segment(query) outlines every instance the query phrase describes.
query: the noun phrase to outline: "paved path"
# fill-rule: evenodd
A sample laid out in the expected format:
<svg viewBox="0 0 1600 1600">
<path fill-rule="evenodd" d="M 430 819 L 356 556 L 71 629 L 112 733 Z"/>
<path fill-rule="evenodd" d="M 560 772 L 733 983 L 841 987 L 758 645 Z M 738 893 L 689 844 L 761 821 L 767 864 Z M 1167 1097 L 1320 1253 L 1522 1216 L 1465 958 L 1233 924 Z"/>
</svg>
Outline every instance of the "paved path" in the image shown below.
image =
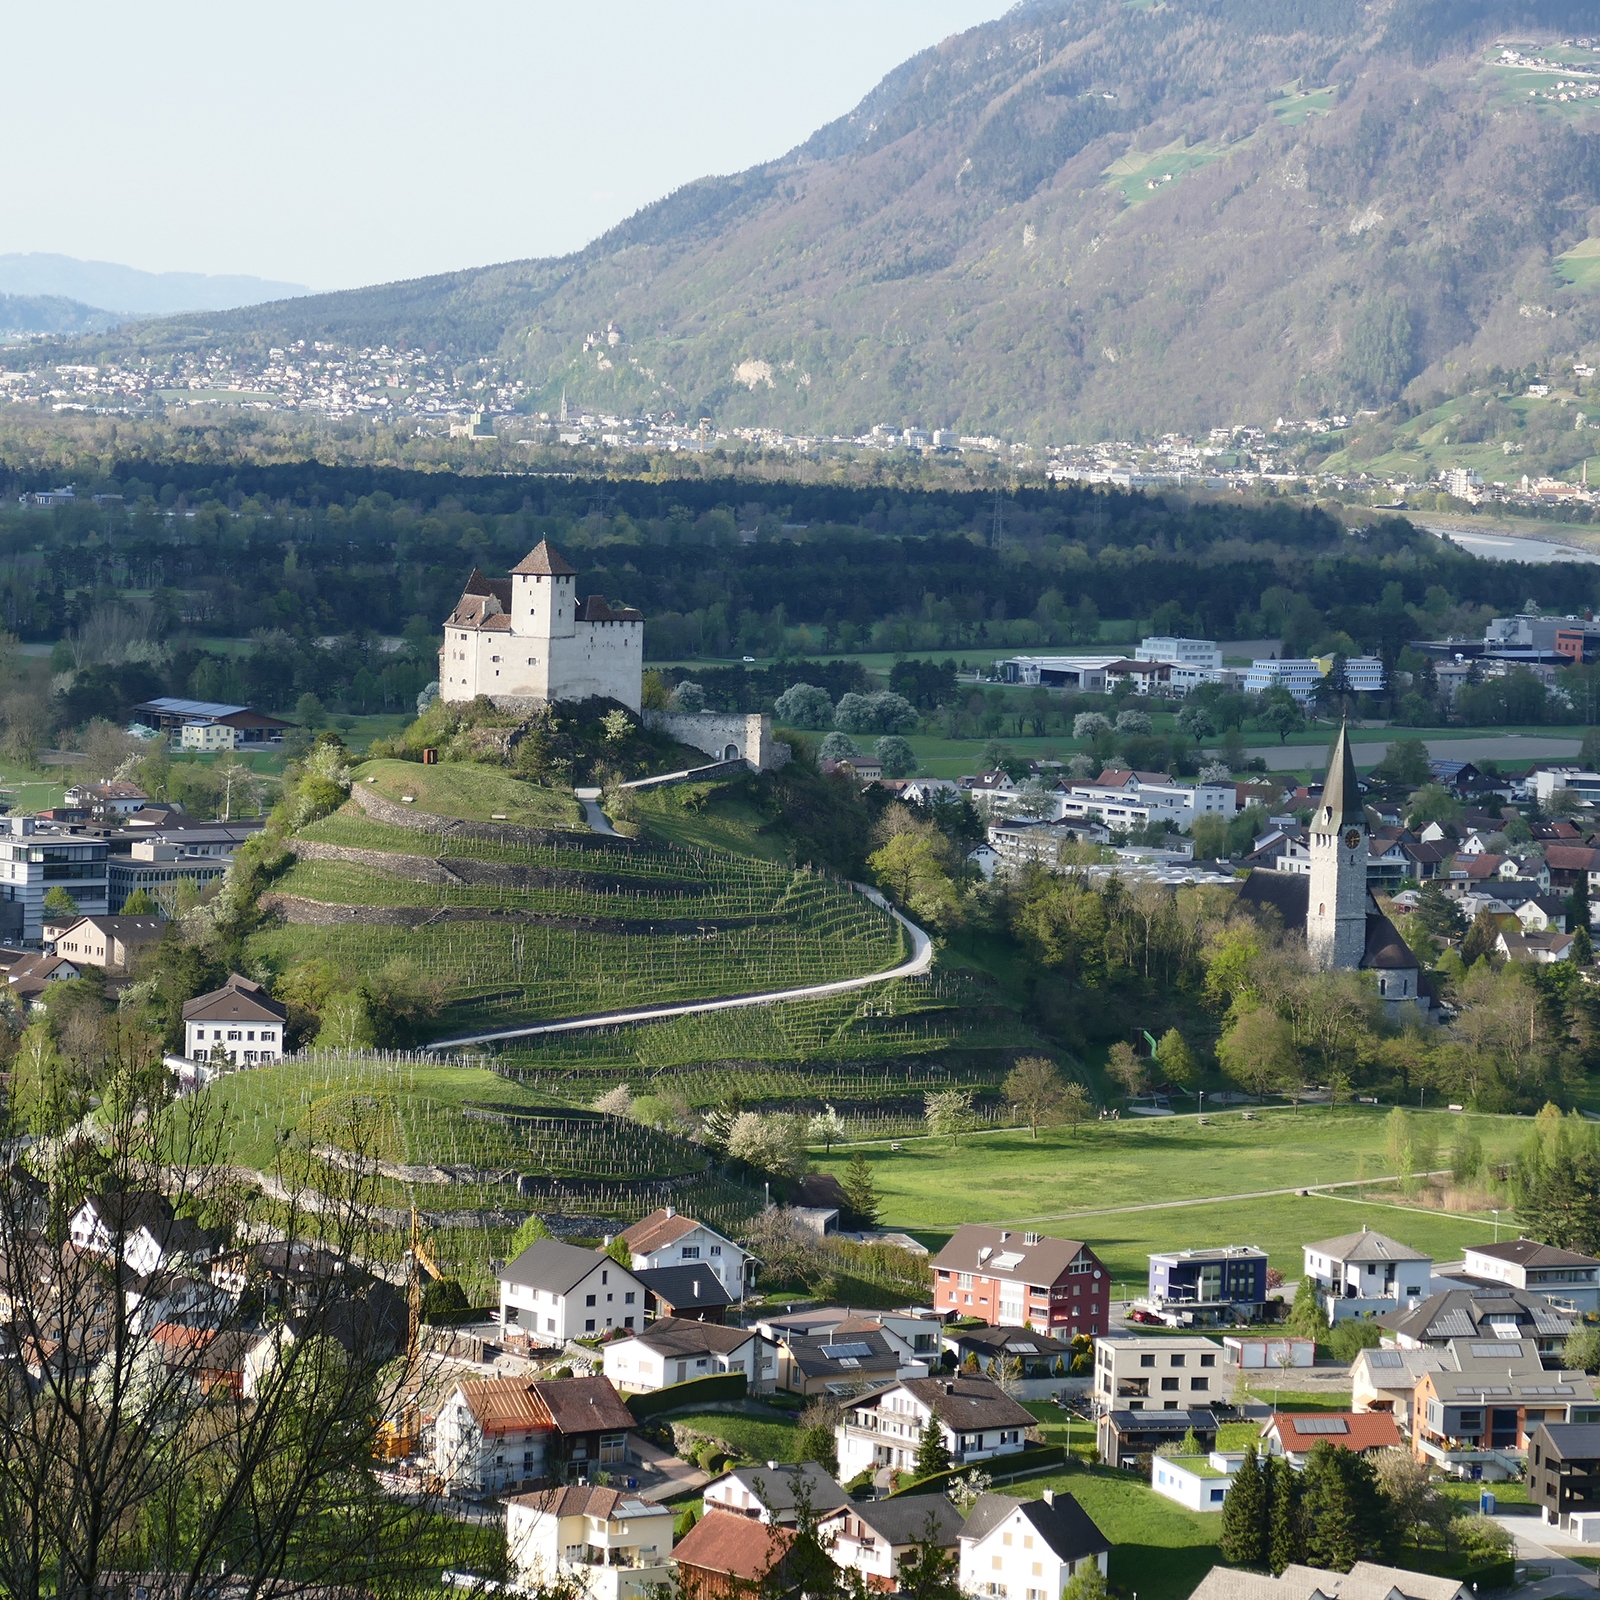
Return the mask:
<svg viewBox="0 0 1600 1600">
<path fill-rule="evenodd" d="M 616 836 L 616 831 L 603 812 L 598 802 L 602 791 L 598 788 L 574 789 L 574 794 L 584 809 L 587 822 L 591 829 L 598 834 Z"/>
<path fill-rule="evenodd" d="M 629 1436 L 629 1448 L 639 1461 L 640 1498 L 650 1503 L 658 1503 L 704 1487 L 710 1480 L 709 1474 L 635 1434 Z"/>
<path fill-rule="evenodd" d="M 1593 1546 L 1585 1546 L 1569 1538 L 1558 1529 L 1546 1526 L 1538 1515 L 1511 1515 L 1497 1512 L 1494 1518 L 1513 1538 L 1515 1560 L 1550 1567 L 1551 1576 L 1520 1587 L 1515 1592 L 1519 1600 L 1566 1600 L 1596 1591 L 1596 1571 L 1571 1559 L 1565 1552 L 1597 1553 Z M 1495 1485 L 1490 1483 L 1483 1486 L 1493 1491 Z"/>
<path fill-rule="evenodd" d="M 1581 738 L 1534 735 L 1484 735 L 1480 736 L 1424 740 L 1431 757 L 1448 760 L 1521 762 L 1557 758 L 1575 758 L 1581 749 Z M 1263 759 L 1270 770 L 1286 771 L 1323 768 L 1326 749 L 1314 746 L 1263 745 L 1247 748 L 1246 755 Z M 1369 766 L 1382 760 L 1390 742 L 1408 738 L 1407 729 L 1394 727 L 1382 742 L 1352 742 L 1356 765 Z"/>
<path fill-rule="evenodd" d="M 526 1026 L 434 1041 L 425 1047 L 430 1051 L 455 1049 L 467 1046 L 573 1031 L 599 1026 L 659 1020 L 673 1017 L 847 993 L 898 978 L 922 975 L 931 968 L 934 951 L 930 937 L 891 906 L 877 890 L 859 883 L 853 886 L 907 929 L 912 942 L 912 956 L 894 968 L 861 977 L 780 990 L 697 1001 L 599 1013 Z"/>
</svg>

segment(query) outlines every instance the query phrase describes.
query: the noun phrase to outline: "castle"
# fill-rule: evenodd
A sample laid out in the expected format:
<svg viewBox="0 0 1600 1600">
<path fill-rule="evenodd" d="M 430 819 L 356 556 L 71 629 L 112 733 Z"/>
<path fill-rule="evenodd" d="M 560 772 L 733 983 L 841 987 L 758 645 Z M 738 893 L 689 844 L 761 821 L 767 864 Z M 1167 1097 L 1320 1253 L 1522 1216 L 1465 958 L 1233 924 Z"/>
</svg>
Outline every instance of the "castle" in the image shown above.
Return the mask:
<svg viewBox="0 0 1600 1600">
<path fill-rule="evenodd" d="M 1239 903 L 1252 908 L 1271 907 L 1281 917 L 1285 929 L 1303 929 L 1310 954 L 1321 969 L 1372 971 L 1388 1019 L 1397 1022 L 1431 1020 L 1434 996 L 1420 963 L 1366 886 L 1370 838 L 1346 724 L 1342 726 L 1330 753 L 1323 794 L 1314 812 L 1309 829 L 1309 873 L 1254 869 L 1239 890 Z"/>
<path fill-rule="evenodd" d="M 579 600 L 573 588 L 577 570 L 543 540 L 503 579 L 487 579 L 475 568 L 446 624 L 440 656 L 439 693 L 446 702 L 467 702 L 484 695 L 507 710 L 531 710 L 535 704 L 602 696 L 640 712 L 642 695 L 643 616 L 637 609 L 612 607 L 600 594 Z"/>
</svg>

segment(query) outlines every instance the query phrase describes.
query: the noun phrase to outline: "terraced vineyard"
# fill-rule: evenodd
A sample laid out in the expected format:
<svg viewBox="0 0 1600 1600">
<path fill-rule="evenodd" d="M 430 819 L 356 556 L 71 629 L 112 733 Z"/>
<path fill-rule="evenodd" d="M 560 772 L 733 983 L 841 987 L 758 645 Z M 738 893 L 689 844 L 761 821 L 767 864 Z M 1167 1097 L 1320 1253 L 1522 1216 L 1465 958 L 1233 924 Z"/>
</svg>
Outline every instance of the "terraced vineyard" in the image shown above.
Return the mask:
<svg viewBox="0 0 1600 1600">
<path fill-rule="evenodd" d="M 253 936 L 254 953 L 279 971 L 308 960 L 328 960 L 352 981 L 399 958 L 442 987 L 448 1001 L 438 1031 L 449 1033 L 649 1005 L 794 987 L 880 972 L 905 959 L 906 939 L 898 924 L 849 886 L 807 868 L 703 850 L 646 847 L 607 837 L 472 824 L 449 825 L 428 814 L 395 816 L 398 806 L 362 792 L 357 796 L 377 817 L 351 805 L 309 827 L 292 842 L 300 858 L 275 882 L 267 902 L 281 920 Z"/>
</svg>

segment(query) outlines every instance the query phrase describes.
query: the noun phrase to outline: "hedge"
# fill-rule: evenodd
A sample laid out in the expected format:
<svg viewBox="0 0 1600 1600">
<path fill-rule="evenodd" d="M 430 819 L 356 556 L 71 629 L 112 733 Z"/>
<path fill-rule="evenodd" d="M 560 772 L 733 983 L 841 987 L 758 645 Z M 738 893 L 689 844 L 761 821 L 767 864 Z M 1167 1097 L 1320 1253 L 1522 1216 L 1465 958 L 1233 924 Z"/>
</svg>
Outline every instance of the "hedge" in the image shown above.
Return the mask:
<svg viewBox="0 0 1600 1600">
<path fill-rule="evenodd" d="M 1026 1474 L 1061 1467 L 1066 1464 L 1066 1452 L 1063 1446 L 1038 1446 L 1014 1453 L 967 1463 L 927 1477 L 894 1491 L 888 1498 L 945 1491 L 950 1484 L 971 1470 L 983 1472 L 994 1478 Z"/>
<path fill-rule="evenodd" d="M 709 1402 L 745 1399 L 747 1392 L 747 1375 L 741 1371 L 715 1374 L 678 1383 L 661 1389 L 627 1398 L 625 1403 L 637 1422 L 673 1410 L 698 1408 Z"/>
</svg>

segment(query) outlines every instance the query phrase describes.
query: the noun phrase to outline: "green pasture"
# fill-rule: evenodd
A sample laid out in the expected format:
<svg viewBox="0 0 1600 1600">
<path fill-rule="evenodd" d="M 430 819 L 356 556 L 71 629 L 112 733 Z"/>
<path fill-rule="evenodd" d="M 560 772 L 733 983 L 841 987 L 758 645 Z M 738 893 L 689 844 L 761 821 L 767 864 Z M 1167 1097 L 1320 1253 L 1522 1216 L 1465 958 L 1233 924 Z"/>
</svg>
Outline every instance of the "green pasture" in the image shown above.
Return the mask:
<svg viewBox="0 0 1600 1600">
<path fill-rule="evenodd" d="M 1555 259 L 1556 270 L 1565 281 L 1577 287 L 1590 288 L 1600 288 L 1600 238 L 1588 238 Z"/>
<path fill-rule="evenodd" d="M 1110 180 L 1106 187 L 1120 192 L 1129 204 L 1138 204 L 1150 199 L 1167 187 L 1218 158 L 1224 148 L 1206 141 L 1190 145 L 1181 137 L 1162 148 L 1148 153 L 1133 148 L 1105 169 L 1103 175 Z"/>
<path fill-rule="evenodd" d="M 1328 115 L 1331 111 L 1335 88 L 1331 86 L 1302 91 L 1295 89 L 1275 101 L 1269 102 L 1268 109 L 1279 121 L 1288 126 L 1297 126 L 1314 116 Z"/>
<path fill-rule="evenodd" d="M 408 795 L 418 811 L 486 822 L 500 816 L 513 823 L 540 827 L 586 829 L 581 809 L 571 794 L 527 783 L 501 768 L 465 762 L 428 764 L 384 759 L 366 762 L 356 769 L 356 780 L 392 802 L 404 804 Z"/>
<path fill-rule="evenodd" d="M 682 785 L 638 792 L 636 804 L 645 836 L 653 842 L 691 850 L 720 852 L 780 863 L 790 859 L 790 845 L 774 818 L 762 814 L 752 802 L 745 784 Z"/>
<path fill-rule="evenodd" d="M 734 1412 L 706 1411 L 671 1415 L 663 1420 L 668 1423 L 678 1423 L 722 1442 L 730 1451 L 747 1460 L 792 1462 L 798 1459 L 799 1421 L 787 1422 Z"/>
</svg>

